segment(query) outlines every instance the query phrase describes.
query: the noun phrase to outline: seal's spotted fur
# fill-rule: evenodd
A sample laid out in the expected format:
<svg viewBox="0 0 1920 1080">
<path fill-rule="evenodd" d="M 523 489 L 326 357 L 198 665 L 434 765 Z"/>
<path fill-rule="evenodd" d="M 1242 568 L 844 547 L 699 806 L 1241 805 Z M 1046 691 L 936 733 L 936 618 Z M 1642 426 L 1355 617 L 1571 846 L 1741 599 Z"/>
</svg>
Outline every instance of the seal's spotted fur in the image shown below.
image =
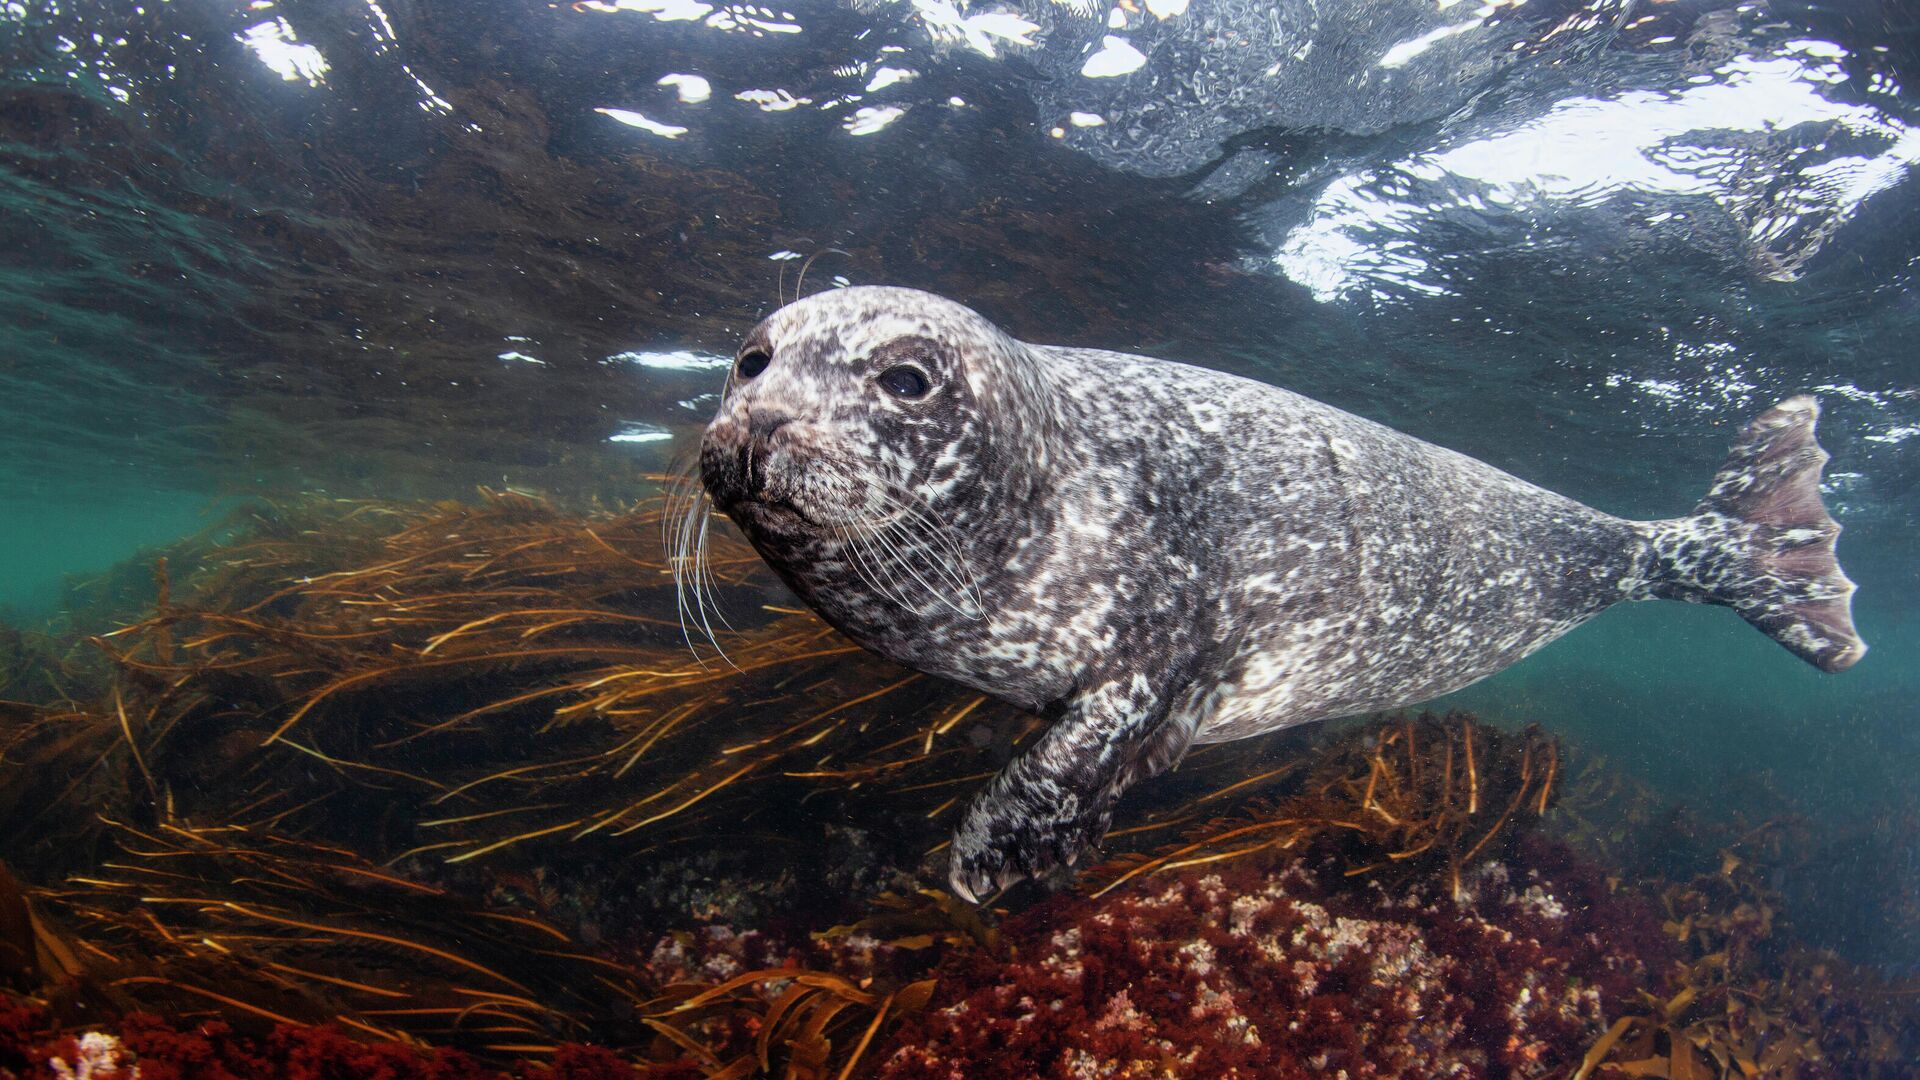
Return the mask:
<svg viewBox="0 0 1920 1080">
<path fill-rule="evenodd" d="M 1495 673 L 1620 600 L 1660 597 L 1727 604 L 1813 664 L 1840 671 L 1865 652 L 1847 613 L 1852 588 L 1832 557 L 1836 526 L 1819 502 L 1814 400 L 1793 398 L 1753 422 L 1693 516 L 1653 523 L 1614 518 L 1458 454 L 1274 387 L 1203 369 L 1124 354 L 1021 344 L 966 307 L 911 289 L 851 288 L 809 298 L 774 313 L 745 339 L 752 377 L 737 368 L 701 449 L 708 489 L 783 578 L 829 621 L 872 651 L 1050 716 L 1053 726 L 973 801 L 953 841 L 952 886 L 966 897 L 1078 857 L 1105 833 L 1116 798 L 1132 782 L 1171 767 L 1193 741 L 1225 741 L 1304 722 L 1420 702 Z M 926 377 L 923 395 L 890 393 L 878 376 L 904 364 Z"/>
</svg>

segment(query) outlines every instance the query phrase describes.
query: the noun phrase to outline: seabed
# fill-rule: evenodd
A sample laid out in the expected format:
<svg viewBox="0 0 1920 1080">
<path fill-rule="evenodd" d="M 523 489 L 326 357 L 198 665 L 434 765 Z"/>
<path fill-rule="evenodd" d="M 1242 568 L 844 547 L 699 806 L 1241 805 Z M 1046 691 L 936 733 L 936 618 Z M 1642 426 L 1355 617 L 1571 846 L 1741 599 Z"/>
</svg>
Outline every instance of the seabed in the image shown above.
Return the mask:
<svg viewBox="0 0 1920 1080">
<path fill-rule="evenodd" d="M 208 533 L 73 589 L 62 625 L 0 642 L 0 1077 L 185 1078 L 1252 1077 L 1920 1077 L 1920 990 L 1806 945 L 1769 880 L 1807 841 L 1792 820 L 1703 824 L 1680 846 L 1659 829 L 1675 802 L 1537 727 L 1488 722 L 1463 714 L 1385 717 L 1202 750 L 1128 803 L 1096 866 L 968 906 L 944 892 L 944 836 L 970 794 L 1041 729 L 1039 720 L 872 658 L 781 597 L 749 549 L 720 535 L 708 554 L 724 657 L 683 628 L 673 568 L 661 553 L 666 499 L 627 508 L 565 508 L 523 493 L 484 491 L 474 503 L 258 502 Z"/>
</svg>

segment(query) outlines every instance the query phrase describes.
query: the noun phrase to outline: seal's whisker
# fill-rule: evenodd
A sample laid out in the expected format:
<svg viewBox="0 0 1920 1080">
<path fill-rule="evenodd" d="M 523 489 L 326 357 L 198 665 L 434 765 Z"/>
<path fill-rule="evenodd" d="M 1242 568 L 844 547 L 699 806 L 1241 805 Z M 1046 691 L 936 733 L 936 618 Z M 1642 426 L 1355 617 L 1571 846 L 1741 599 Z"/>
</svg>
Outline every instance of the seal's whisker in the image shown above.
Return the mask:
<svg viewBox="0 0 1920 1080">
<path fill-rule="evenodd" d="M 881 534 L 868 532 L 861 537 L 861 542 L 871 558 L 882 567 L 892 582 L 897 601 L 905 608 L 918 614 L 925 614 L 928 610 L 924 600 L 919 599 L 913 586 L 918 586 L 918 592 L 930 595 L 936 603 L 950 606 L 942 591 L 930 583 L 914 567 L 911 560 L 903 556 L 895 541 Z"/>
<path fill-rule="evenodd" d="M 698 582 L 690 579 L 689 564 L 693 556 L 691 548 L 691 526 L 697 507 L 693 495 L 682 492 L 673 516 L 675 524 L 673 557 L 671 561 L 676 591 L 676 614 L 682 630 L 683 640 L 694 657 L 704 665 L 699 652 L 692 639 L 690 619 L 694 606 L 688 595 L 690 585 L 697 590 Z"/>
<path fill-rule="evenodd" d="M 935 600 L 965 618 L 978 620 L 985 612 L 970 569 L 949 529 L 940 525 L 931 515 L 880 489 L 866 492 L 867 501 L 878 500 L 887 513 L 877 517 L 857 518 L 836 526 L 843 543 L 854 548 L 877 591 L 911 611 L 919 611 L 919 606 L 906 601 L 901 571 Z M 823 474 L 817 481 L 839 500 L 852 503 L 850 482 L 838 474 Z M 874 579 L 891 579 L 891 586 Z"/>
<path fill-rule="evenodd" d="M 890 553 L 896 562 L 924 589 L 957 614 L 970 619 L 980 617 L 979 604 L 965 608 L 960 601 L 973 599 L 965 594 L 965 584 L 957 580 L 943 560 L 930 557 L 924 546 L 916 541 L 925 539 L 924 535 L 905 533 L 898 522 L 872 534 L 872 539 Z M 916 563 L 923 563 L 944 587 L 937 586 L 916 568 Z"/>
<path fill-rule="evenodd" d="M 709 642 L 724 662 L 739 671 L 738 667 L 720 644 L 708 618 L 708 610 L 731 633 L 734 629 L 726 619 L 718 601 L 717 581 L 713 577 L 708 558 L 708 538 L 712 518 L 707 501 L 702 497 L 698 502 L 698 533 L 695 545 L 694 590 L 702 627 Z"/>
<path fill-rule="evenodd" d="M 728 632 L 738 632 L 727 618 L 719 601 L 719 582 L 711 567 L 709 536 L 713 520 L 710 503 L 703 499 L 702 503 L 696 548 L 695 568 L 712 608 L 713 615 Z"/>
<path fill-rule="evenodd" d="M 918 540 L 923 545 L 913 549 L 930 573 L 934 574 L 954 599 L 947 602 L 956 612 L 970 619 L 978 619 L 984 616 L 984 608 L 977 585 L 966 562 L 958 553 L 950 537 L 937 532 L 909 530 L 905 524 L 897 524 L 887 531 L 900 535 L 908 543 Z"/>
<path fill-rule="evenodd" d="M 951 539 L 925 523 L 906 516 L 893 518 L 868 531 L 868 535 L 894 555 L 926 588 L 961 613 L 973 618 L 973 613 L 947 597 L 953 595 L 968 601 L 977 601 L 977 590 L 971 586 L 971 576 Z M 943 587 L 937 587 L 915 568 L 920 563 Z"/>
<path fill-rule="evenodd" d="M 872 558 L 878 566 L 892 572 L 894 580 L 901 585 L 905 584 L 898 571 L 903 567 L 912 575 L 912 568 L 902 556 L 897 544 L 878 531 L 863 530 L 856 535 L 864 551 Z M 933 591 L 925 582 L 921 581 L 923 587 Z M 919 580 L 917 573 L 914 579 Z"/>
<path fill-rule="evenodd" d="M 959 613 L 973 618 L 972 614 L 947 597 L 949 593 L 973 600 L 966 578 L 956 568 L 961 561 L 951 537 L 925 517 L 904 506 L 871 531 L 870 535 L 896 557 L 923 586 Z M 946 588 L 937 588 L 915 569 L 915 562 L 922 563 Z"/>
<path fill-rule="evenodd" d="M 732 664 L 711 625 L 714 617 L 732 631 L 718 605 L 717 586 L 707 562 L 707 539 L 712 510 L 704 488 L 693 475 L 698 459 L 694 459 L 676 473 L 672 482 L 662 526 L 675 588 L 676 612 L 685 644 L 702 667 L 706 665 L 692 639 L 690 623 L 698 625 L 715 652 Z"/>
<path fill-rule="evenodd" d="M 929 553 L 929 562 L 942 572 L 955 592 L 965 596 L 979 606 L 979 589 L 969 561 L 951 530 L 927 514 L 915 512 L 911 507 L 902 507 L 907 518 L 893 522 L 888 528 L 923 537 L 938 551 Z M 935 554 L 944 555 L 944 559 L 934 558 Z"/>
<path fill-rule="evenodd" d="M 918 507 L 884 490 L 873 492 L 894 514 L 880 524 L 880 533 L 898 529 L 908 537 L 922 537 L 933 550 L 928 552 L 925 561 L 945 578 L 952 592 L 968 601 L 970 610 L 948 602 L 956 611 L 969 618 L 981 618 L 984 613 L 976 576 L 952 529 L 940 522 L 930 508 Z M 908 523 L 915 527 L 909 531 Z"/>
<path fill-rule="evenodd" d="M 907 601 L 899 588 L 889 588 L 881 581 L 890 561 L 880 557 L 870 544 L 881 530 L 875 526 L 887 525 L 891 519 L 855 518 L 835 524 L 836 533 L 851 555 L 858 560 L 856 567 L 868 584 L 888 599 L 911 611 L 918 611 L 917 607 Z M 843 474 L 834 470 L 822 470 L 815 478 L 816 482 L 834 502 L 849 505 L 856 503 L 854 484 Z M 887 545 L 888 554 L 897 554 L 891 545 Z"/>
<path fill-rule="evenodd" d="M 706 594 L 710 600 L 714 616 L 729 633 L 740 632 L 731 623 L 719 601 L 719 582 L 711 566 L 709 535 L 713 520 L 710 501 L 703 499 L 701 522 L 696 564 L 704 579 Z"/>
<path fill-rule="evenodd" d="M 801 299 L 806 273 L 816 259 L 825 254 L 835 253 L 851 257 L 849 253 L 841 249 L 830 247 L 815 250 L 803 263 L 798 275 L 794 297 L 795 304 Z"/>
<path fill-rule="evenodd" d="M 842 540 L 849 564 L 860 578 L 879 595 L 911 611 L 916 609 L 906 599 L 887 587 L 876 569 L 869 566 L 865 550 L 857 533 L 845 527 L 835 529 Z"/>
<path fill-rule="evenodd" d="M 897 572 L 890 573 L 894 568 L 875 549 L 872 535 L 855 534 L 855 542 L 887 596 L 895 603 L 909 611 L 918 612 L 919 608 L 908 594 Z"/>
<path fill-rule="evenodd" d="M 686 619 L 687 612 L 685 562 L 684 522 L 689 499 L 687 470 L 684 466 L 677 469 L 666 485 L 666 506 L 661 521 L 663 546 L 675 588 L 676 612 L 683 638 L 689 649 L 695 653 Z"/>
</svg>

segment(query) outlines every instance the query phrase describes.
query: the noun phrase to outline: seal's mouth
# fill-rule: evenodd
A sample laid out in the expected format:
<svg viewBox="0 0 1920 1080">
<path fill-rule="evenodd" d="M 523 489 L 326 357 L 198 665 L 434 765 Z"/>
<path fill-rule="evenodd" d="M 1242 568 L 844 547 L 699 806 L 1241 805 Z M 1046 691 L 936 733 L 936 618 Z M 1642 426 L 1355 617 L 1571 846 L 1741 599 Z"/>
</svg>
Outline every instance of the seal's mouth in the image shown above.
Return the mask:
<svg viewBox="0 0 1920 1080">
<path fill-rule="evenodd" d="M 794 500 L 794 485 L 780 481 L 780 472 L 767 459 L 771 455 L 752 441 L 743 440 L 737 446 L 710 442 L 702 447 L 702 483 L 720 508 L 737 519 L 743 516 L 804 522 L 805 515 Z M 757 461 L 753 451 L 760 450 Z"/>
<path fill-rule="evenodd" d="M 785 498 L 758 498 L 748 500 L 757 510 L 776 517 L 793 519 L 810 524 L 819 524 L 795 503 Z"/>
<path fill-rule="evenodd" d="M 752 530 L 781 534 L 811 533 L 822 527 L 815 517 L 790 498 L 780 496 L 770 497 L 758 494 L 740 496 L 723 502 L 722 507 L 737 523 Z"/>
<path fill-rule="evenodd" d="M 702 446 L 702 482 L 720 509 L 745 528 L 790 536 L 876 524 L 856 508 L 842 506 L 847 493 L 862 486 L 851 479 L 858 473 L 829 455 L 811 451 L 799 453 L 793 445 L 769 446 L 757 440 L 710 440 Z"/>
<path fill-rule="evenodd" d="M 796 496 L 787 494 L 772 496 L 763 494 L 740 500 L 749 505 L 749 511 L 774 520 L 819 529 L 846 531 L 861 535 L 877 534 L 912 516 L 912 511 L 902 508 L 863 513 L 856 509 L 833 506 L 803 507 Z"/>
</svg>

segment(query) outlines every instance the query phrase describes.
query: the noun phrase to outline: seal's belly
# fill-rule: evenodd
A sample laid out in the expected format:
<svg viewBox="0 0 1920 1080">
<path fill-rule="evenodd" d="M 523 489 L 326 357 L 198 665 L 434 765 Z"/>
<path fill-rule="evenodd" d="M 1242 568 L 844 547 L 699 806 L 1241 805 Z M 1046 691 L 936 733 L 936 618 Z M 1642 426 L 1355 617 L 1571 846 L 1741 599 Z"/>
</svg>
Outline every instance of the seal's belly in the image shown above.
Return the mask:
<svg viewBox="0 0 1920 1080">
<path fill-rule="evenodd" d="M 1587 619 L 1591 612 L 1560 618 L 1515 618 L 1496 628 L 1481 624 L 1434 625 L 1438 620 L 1420 619 L 1402 627 L 1359 619 L 1329 618 L 1303 621 L 1266 636 L 1236 659 L 1210 695 L 1195 739 L 1200 742 L 1228 741 L 1314 721 L 1414 705 L 1470 685 L 1514 663 Z"/>
<path fill-rule="evenodd" d="M 1633 535 L 1626 523 L 1480 463 L 1370 424 L 1325 431 L 1310 517 L 1249 538 L 1239 551 L 1248 568 L 1232 594 L 1241 640 L 1213 686 L 1194 698 L 1201 742 L 1225 741 L 1306 722 L 1415 704 L 1473 683 L 1505 668 L 1620 600 L 1638 583 Z"/>
</svg>

